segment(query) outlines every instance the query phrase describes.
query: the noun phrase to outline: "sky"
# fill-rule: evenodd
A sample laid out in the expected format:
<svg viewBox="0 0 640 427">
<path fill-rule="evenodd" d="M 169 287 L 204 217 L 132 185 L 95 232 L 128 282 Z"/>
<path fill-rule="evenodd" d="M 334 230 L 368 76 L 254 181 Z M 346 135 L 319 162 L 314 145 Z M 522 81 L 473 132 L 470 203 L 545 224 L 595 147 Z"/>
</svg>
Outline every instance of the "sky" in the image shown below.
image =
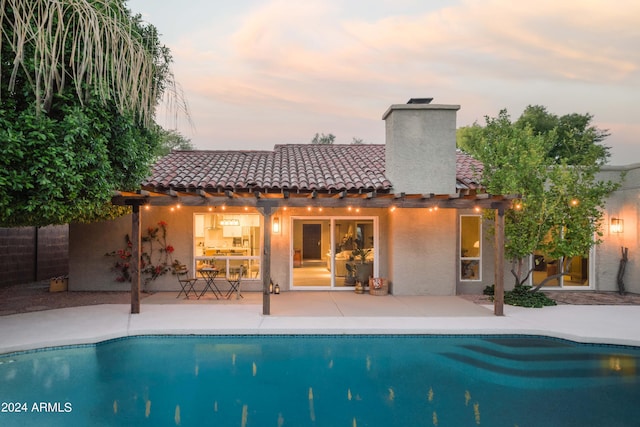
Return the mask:
<svg viewBox="0 0 640 427">
<path fill-rule="evenodd" d="M 555 115 L 576 113 L 593 115 L 593 124 L 612 133 L 604 142 L 611 147 L 610 165 L 640 164 L 640 2 L 636 0 L 344 0 L 236 0 L 228 2 L 205 0 L 128 0 L 127 6 L 159 30 L 161 42 L 170 48 L 174 60 L 173 72 L 187 99 L 192 123 L 161 108 L 156 119 L 167 128 L 175 128 L 193 143 L 195 149 L 272 150 L 275 144 L 309 143 L 316 133 L 335 134 L 337 143 L 351 143 L 355 137 L 367 143 L 383 144 L 385 133 L 382 115 L 390 105 L 406 103 L 410 98 L 433 97 L 433 104 L 459 104 L 457 127 L 485 123 L 485 116 L 494 117 L 505 108 L 515 121 L 528 105 L 542 105 Z"/>
</svg>

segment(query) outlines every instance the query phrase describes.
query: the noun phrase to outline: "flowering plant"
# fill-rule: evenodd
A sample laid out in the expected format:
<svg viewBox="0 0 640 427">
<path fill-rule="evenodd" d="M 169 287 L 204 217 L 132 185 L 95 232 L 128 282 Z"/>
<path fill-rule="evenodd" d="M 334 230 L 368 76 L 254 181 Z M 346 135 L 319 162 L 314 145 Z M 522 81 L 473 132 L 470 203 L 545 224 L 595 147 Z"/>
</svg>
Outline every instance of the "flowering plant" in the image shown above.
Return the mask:
<svg viewBox="0 0 640 427">
<path fill-rule="evenodd" d="M 173 246 L 167 243 L 167 223 L 163 221 L 159 221 L 155 227 L 148 227 L 145 233 L 141 238 L 140 273 L 146 275 L 144 279 L 144 286 L 158 277 L 170 271 L 171 271 Z M 127 233 L 124 238 L 125 240 L 125 247 L 105 254 L 107 256 L 117 257 L 112 267 L 117 273 L 116 282 L 122 282 L 131 281 L 132 277 L 131 273 L 132 243 L 130 237 Z"/>
</svg>

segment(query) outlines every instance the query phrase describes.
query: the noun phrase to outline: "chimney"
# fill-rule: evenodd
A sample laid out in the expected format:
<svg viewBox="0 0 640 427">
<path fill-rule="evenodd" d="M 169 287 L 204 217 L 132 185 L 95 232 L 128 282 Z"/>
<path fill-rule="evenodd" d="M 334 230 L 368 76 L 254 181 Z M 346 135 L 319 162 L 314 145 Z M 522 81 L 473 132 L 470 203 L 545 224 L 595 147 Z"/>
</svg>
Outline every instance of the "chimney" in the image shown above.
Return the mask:
<svg viewBox="0 0 640 427">
<path fill-rule="evenodd" d="M 432 193 L 437 194 L 454 194 L 456 190 L 456 112 L 460 109 L 460 105 L 448 105 L 430 104 L 432 98 L 412 98 L 405 104 L 392 104 L 382 117 L 386 121 L 385 173 L 393 186 L 393 191 L 397 193 L 416 194 Z"/>
</svg>

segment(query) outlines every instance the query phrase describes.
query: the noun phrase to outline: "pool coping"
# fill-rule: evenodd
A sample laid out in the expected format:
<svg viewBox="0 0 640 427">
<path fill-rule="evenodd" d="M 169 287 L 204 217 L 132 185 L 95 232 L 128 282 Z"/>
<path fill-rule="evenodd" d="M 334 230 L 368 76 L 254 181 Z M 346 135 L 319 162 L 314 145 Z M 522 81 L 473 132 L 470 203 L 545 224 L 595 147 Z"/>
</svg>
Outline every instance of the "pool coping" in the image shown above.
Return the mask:
<svg viewBox="0 0 640 427">
<path fill-rule="evenodd" d="M 505 317 L 492 316 L 492 306 L 480 306 L 488 315 L 419 316 L 357 315 L 345 316 L 261 315 L 262 306 L 254 304 L 232 305 L 144 305 L 141 314 L 129 314 L 130 305 L 106 304 L 18 314 L 0 317 L 0 354 L 49 347 L 96 343 L 107 340 L 138 335 L 342 335 L 366 334 L 493 335 L 511 334 L 545 336 L 569 340 L 574 342 L 640 346 L 640 306 L 578 306 L 566 305 L 533 309 L 505 306 Z"/>
</svg>

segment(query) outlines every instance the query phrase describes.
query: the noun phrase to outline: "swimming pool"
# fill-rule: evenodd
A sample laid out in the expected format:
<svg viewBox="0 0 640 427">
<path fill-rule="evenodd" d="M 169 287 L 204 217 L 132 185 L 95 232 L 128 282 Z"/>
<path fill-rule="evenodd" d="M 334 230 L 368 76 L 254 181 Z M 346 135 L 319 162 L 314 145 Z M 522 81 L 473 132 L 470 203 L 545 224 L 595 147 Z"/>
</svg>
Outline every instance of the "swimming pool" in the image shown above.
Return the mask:
<svg viewBox="0 0 640 427">
<path fill-rule="evenodd" d="M 0 425 L 82 425 L 103 426 L 122 425 L 177 426 L 204 425 L 227 426 L 485 426 L 636 426 L 640 417 L 640 347 L 579 344 L 558 339 L 518 336 L 375 336 L 144 336 L 119 339 L 91 345 L 0 355 Z"/>
</svg>

